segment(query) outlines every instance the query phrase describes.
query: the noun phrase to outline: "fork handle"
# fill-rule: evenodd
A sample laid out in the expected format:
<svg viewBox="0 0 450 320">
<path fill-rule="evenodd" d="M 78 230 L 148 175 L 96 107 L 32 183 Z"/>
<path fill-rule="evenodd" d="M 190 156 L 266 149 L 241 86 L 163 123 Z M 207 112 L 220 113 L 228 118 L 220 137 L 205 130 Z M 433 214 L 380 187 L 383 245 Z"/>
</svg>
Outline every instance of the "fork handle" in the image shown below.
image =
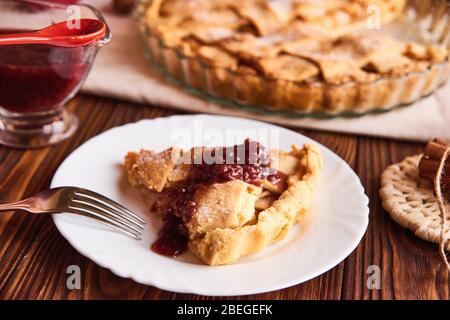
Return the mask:
<svg viewBox="0 0 450 320">
<path fill-rule="evenodd" d="M 7 204 L 0 204 L 0 212 L 10 211 L 19 210 L 23 210 L 28 212 L 32 212 L 30 210 L 29 204 L 24 201 L 20 201 L 16 202 Z"/>
</svg>

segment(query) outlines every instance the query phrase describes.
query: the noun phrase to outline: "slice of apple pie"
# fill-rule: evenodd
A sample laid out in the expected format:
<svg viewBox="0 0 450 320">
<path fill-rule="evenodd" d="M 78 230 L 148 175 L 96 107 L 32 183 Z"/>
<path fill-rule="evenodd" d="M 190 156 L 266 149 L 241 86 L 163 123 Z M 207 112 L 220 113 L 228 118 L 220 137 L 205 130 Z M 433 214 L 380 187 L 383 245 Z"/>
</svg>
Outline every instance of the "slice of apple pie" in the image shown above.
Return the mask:
<svg viewBox="0 0 450 320">
<path fill-rule="evenodd" d="M 260 143 L 247 139 L 243 144 L 230 147 L 220 147 L 214 148 L 198 147 L 187 150 L 172 148 L 159 152 L 144 150 L 128 153 L 125 158 L 125 166 L 130 184 L 140 190 L 151 211 L 161 215 L 163 223 L 157 239 L 152 245 L 152 251 L 168 256 L 176 256 L 189 249 L 205 263 L 211 265 L 220 265 L 233 263 L 240 257 L 259 251 L 269 244 L 283 238 L 293 224 L 299 221 L 309 210 L 322 168 L 322 157 L 318 148 L 310 143 L 300 147 L 293 145 L 290 152 L 275 150 L 267 151 Z"/>
</svg>

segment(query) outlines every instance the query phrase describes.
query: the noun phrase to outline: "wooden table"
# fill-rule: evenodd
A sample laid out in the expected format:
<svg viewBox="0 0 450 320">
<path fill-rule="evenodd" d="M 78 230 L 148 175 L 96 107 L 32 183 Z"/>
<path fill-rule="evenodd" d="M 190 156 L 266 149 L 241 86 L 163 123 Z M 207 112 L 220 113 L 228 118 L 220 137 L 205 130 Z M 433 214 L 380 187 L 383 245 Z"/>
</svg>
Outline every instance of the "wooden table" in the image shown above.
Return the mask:
<svg viewBox="0 0 450 320">
<path fill-rule="evenodd" d="M 449 299 L 449 277 L 438 255 L 437 246 L 421 240 L 408 231 L 398 226 L 381 207 L 378 194 L 380 174 L 385 167 L 410 155 L 421 152 L 423 144 L 305 130 L 298 131 L 327 146 L 348 162 L 360 177 L 370 199 L 370 222 L 365 236 L 355 251 L 340 264 L 325 274 L 305 283 L 286 289 L 264 294 L 241 297 L 257 299 Z M 177 294 L 138 284 L 131 280 L 121 278 L 98 266 L 75 251 L 56 229 L 50 217 L 11 212 L 0 214 L 0 299 L 204 299 L 194 295 Z M 77 114 L 81 124 L 77 133 L 67 141 L 54 147 L 35 150 L 17 150 L 0 146 L 0 203 L 11 202 L 30 196 L 48 187 L 54 172 L 69 153 L 90 138 L 112 127 L 142 119 L 170 115 L 176 112 L 160 108 L 83 95 L 79 95 L 69 103 L 69 108 Z M 79 265 L 82 271 L 82 290 L 68 290 L 66 284 L 67 276 L 66 272 L 69 265 Z M 381 269 L 381 290 L 369 290 L 366 285 L 369 265 L 378 265 Z"/>
</svg>

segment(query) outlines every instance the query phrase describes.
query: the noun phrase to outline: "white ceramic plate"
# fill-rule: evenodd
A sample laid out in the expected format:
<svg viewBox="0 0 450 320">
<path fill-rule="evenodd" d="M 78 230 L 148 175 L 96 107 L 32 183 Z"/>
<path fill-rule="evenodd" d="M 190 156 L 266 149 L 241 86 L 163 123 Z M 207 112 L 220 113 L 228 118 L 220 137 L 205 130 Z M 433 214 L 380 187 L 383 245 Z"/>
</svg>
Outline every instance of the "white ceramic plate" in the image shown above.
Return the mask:
<svg viewBox="0 0 450 320">
<path fill-rule="evenodd" d="M 187 148 L 198 145 L 230 145 L 242 142 L 245 137 L 256 139 L 268 146 L 289 150 L 291 144 L 301 144 L 314 141 L 295 132 L 261 122 L 229 117 L 197 115 L 193 116 L 175 116 L 142 121 L 111 129 L 93 138 L 81 146 L 68 157 L 56 172 L 51 186 L 75 186 L 87 188 L 114 199 L 148 220 L 143 239 L 136 241 L 90 219 L 65 213 L 52 216 L 57 228 L 75 249 L 101 266 L 122 277 L 131 278 L 140 283 L 171 291 L 207 295 L 239 295 L 260 293 L 280 289 L 301 283 L 322 274 L 342 261 L 355 249 L 365 232 L 368 222 L 368 200 L 358 177 L 346 163 L 330 150 L 320 145 L 324 160 L 324 170 L 321 183 L 311 212 L 307 218 L 292 229 L 286 238 L 253 255 L 242 258 L 233 265 L 214 267 L 204 265 L 188 252 L 175 259 L 155 254 L 149 248 L 155 238 L 160 225 L 158 218 L 151 216 L 135 190 L 127 184 L 121 165 L 126 152 L 143 148 L 159 150 L 175 145 Z"/>
</svg>

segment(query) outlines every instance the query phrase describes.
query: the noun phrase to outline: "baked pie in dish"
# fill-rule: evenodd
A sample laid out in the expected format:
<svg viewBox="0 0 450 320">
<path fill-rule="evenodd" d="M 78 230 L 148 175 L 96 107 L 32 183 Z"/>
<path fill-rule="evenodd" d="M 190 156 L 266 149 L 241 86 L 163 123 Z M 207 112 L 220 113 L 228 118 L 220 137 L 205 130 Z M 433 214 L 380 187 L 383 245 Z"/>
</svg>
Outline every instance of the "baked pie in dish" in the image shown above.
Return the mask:
<svg viewBox="0 0 450 320">
<path fill-rule="evenodd" d="M 192 0 L 143 0 L 137 10 L 148 53 L 156 64 L 163 68 L 167 75 L 197 92 L 204 93 L 220 102 L 227 102 L 236 106 L 289 111 L 302 114 L 334 114 L 361 113 L 377 110 L 389 109 L 398 105 L 407 104 L 429 94 L 447 79 L 450 70 L 448 52 L 450 33 L 447 22 L 449 13 L 447 1 L 383 0 Z M 409 30 L 403 30 L 407 25 Z"/>
<path fill-rule="evenodd" d="M 147 205 L 153 213 L 161 215 L 163 223 L 157 239 L 152 245 L 152 250 L 166 256 L 176 256 L 189 249 L 207 265 L 221 265 L 233 263 L 242 256 L 257 252 L 271 243 L 281 240 L 293 225 L 299 221 L 309 212 L 322 169 L 322 156 L 318 148 L 312 144 L 306 144 L 302 147 L 294 145 L 289 152 L 274 150 L 268 151 L 258 142 L 247 139 L 243 144 L 230 147 L 218 147 L 214 148 L 198 147 L 186 150 L 172 148 L 159 152 L 144 149 L 137 152 L 129 152 L 125 157 L 125 166 L 130 184 L 140 190 Z"/>
</svg>

